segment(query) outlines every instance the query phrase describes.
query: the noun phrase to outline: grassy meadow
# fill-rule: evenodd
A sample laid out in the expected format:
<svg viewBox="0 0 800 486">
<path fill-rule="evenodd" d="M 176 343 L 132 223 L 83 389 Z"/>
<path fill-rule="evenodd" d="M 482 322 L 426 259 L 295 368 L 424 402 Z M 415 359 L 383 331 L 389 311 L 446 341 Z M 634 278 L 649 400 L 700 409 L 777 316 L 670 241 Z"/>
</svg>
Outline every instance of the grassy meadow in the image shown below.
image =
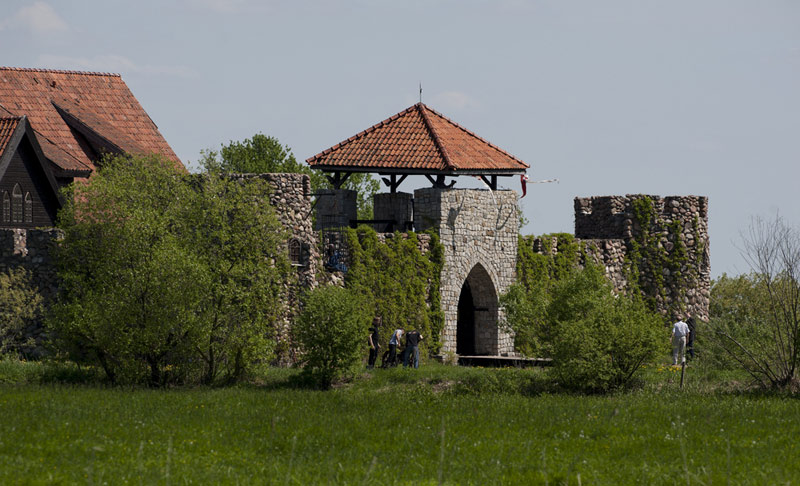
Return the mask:
<svg viewBox="0 0 800 486">
<path fill-rule="evenodd" d="M 795 484 L 800 482 L 800 401 L 790 395 L 771 395 L 743 390 L 746 377 L 689 366 L 685 389 L 678 389 L 679 374 L 668 367 L 647 368 L 636 390 L 601 396 L 574 395 L 555 389 L 545 369 L 479 369 L 427 364 L 417 370 L 396 369 L 365 372 L 357 381 L 324 392 L 300 387 L 296 370 L 270 369 L 247 384 L 227 388 L 130 389 L 105 387 L 93 371 L 61 364 L 0 362 L 0 484 L 577 484 Z"/>
</svg>

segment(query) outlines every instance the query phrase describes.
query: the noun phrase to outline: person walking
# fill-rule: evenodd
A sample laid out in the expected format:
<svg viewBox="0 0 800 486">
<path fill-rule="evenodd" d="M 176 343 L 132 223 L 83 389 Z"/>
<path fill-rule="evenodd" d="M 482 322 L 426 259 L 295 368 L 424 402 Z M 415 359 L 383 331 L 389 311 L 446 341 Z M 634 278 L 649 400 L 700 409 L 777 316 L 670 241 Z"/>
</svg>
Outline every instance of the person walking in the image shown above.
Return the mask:
<svg viewBox="0 0 800 486">
<path fill-rule="evenodd" d="M 682 364 L 685 360 L 685 350 L 687 339 L 690 333 L 689 326 L 682 320 L 678 320 L 673 326 L 672 334 L 671 338 L 673 350 L 673 366 L 678 365 L 679 363 L 679 357 Z"/>
<path fill-rule="evenodd" d="M 368 363 L 368 369 L 373 369 L 379 352 L 380 344 L 379 330 L 382 320 L 381 316 L 377 316 L 373 319 L 372 326 L 370 329 L 371 333 L 368 339 L 370 347 Z"/>
<path fill-rule="evenodd" d="M 406 334 L 406 345 L 403 362 L 404 367 L 409 367 L 409 358 L 413 353 L 413 368 L 419 368 L 419 351 L 418 346 L 423 337 L 417 330 L 412 330 Z"/>
<path fill-rule="evenodd" d="M 401 327 L 395 331 L 390 339 L 389 343 L 389 347 L 388 366 L 397 366 L 397 347 L 400 343 L 404 331 Z"/>
</svg>

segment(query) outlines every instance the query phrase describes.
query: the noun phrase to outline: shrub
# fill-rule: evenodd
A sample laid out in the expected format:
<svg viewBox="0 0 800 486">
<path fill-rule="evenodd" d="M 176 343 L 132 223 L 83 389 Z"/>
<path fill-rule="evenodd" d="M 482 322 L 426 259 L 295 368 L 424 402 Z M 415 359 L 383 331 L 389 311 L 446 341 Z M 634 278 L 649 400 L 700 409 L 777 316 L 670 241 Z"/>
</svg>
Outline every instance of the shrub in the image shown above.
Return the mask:
<svg viewBox="0 0 800 486">
<path fill-rule="evenodd" d="M 666 334 L 660 316 L 650 311 L 639 296 L 614 295 L 610 284 L 605 278 L 601 269 L 592 265 L 577 271 L 555 286 L 547 311 L 548 319 L 552 324 L 552 332 L 547 335 L 553 347 L 554 369 L 561 384 L 569 388 L 587 391 L 605 391 L 627 385 L 643 364 L 654 357 L 659 348 L 659 343 L 666 342 Z"/>
<path fill-rule="evenodd" d="M 312 289 L 305 296 L 303 309 L 293 328 L 294 336 L 304 353 L 304 373 L 322 388 L 329 388 L 333 382 L 351 375 L 361 363 L 371 317 L 369 310 L 362 299 L 346 289 L 333 286 Z"/>
<path fill-rule="evenodd" d="M 112 382 L 145 382 L 154 386 L 170 383 L 211 382 L 220 374 L 231 380 L 239 377 L 251 364 L 272 358 L 274 322 L 281 310 L 280 292 L 290 270 L 285 253 L 283 231 L 269 204 L 257 204 L 269 195 L 265 184 L 257 180 L 244 184 L 212 172 L 196 179 L 176 169 L 173 162 L 154 157 L 123 157 L 107 160 L 88 183 L 72 185 L 58 222 L 66 234 L 55 255 L 62 284 L 50 323 L 60 338 L 61 347 L 75 358 L 101 365 Z"/>
<path fill-rule="evenodd" d="M 742 235 L 743 256 L 752 269 L 752 273 L 735 278 L 721 277 L 712 288 L 710 333 L 715 345 L 725 351 L 728 357 L 764 387 L 779 388 L 796 386 L 798 369 L 800 365 L 800 228 L 790 226 L 777 214 L 773 220 L 753 219 L 747 232 Z"/>
<path fill-rule="evenodd" d="M 25 327 L 39 319 L 43 309 L 43 300 L 36 288 L 32 285 L 29 272 L 21 267 L 0 274 L 0 356 L 19 349 L 31 343 L 24 335 Z"/>
</svg>

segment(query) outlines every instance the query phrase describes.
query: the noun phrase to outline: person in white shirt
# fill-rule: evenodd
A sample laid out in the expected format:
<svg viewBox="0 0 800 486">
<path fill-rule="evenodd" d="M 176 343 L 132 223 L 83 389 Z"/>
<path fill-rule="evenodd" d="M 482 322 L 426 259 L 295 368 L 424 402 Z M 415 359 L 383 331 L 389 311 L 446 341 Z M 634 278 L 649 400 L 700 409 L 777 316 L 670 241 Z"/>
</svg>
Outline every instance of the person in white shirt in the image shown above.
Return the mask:
<svg viewBox="0 0 800 486">
<path fill-rule="evenodd" d="M 395 331 L 390 339 L 389 344 L 389 349 L 388 366 L 397 366 L 397 348 L 404 333 L 404 330 L 401 328 Z"/>
<path fill-rule="evenodd" d="M 687 339 L 690 333 L 689 326 L 682 320 L 680 320 L 673 325 L 671 341 L 672 341 L 673 353 L 673 366 L 679 364 L 679 356 L 681 364 L 685 361 L 685 350 Z"/>
</svg>

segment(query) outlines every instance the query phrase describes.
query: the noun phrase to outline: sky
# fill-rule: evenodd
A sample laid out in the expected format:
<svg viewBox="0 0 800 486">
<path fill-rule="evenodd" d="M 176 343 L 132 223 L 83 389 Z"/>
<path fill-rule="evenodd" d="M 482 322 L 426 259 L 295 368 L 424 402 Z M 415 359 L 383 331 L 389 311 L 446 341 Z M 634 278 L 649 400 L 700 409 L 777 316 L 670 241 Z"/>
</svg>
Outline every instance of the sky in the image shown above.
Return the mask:
<svg viewBox="0 0 800 486">
<path fill-rule="evenodd" d="M 425 104 L 531 165 L 530 180 L 559 179 L 558 183 L 532 185 L 520 206 L 530 222 L 522 230 L 526 235 L 574 231 L 573 197 L 632 194 L 708 196 L 712 277 L 749 271 L 737 247 L 752 217 L 772 218 L 779 213 L 789 224 L 800 225 L 800 2 L 789 0 L 572 0 L 327 0 L 102 0 L 5 0 L 0 19 L 0 65 L 114 72 L 123 78 L 183 162 L 191 167 L 203 151 L 262 133 L 276 137 L 302 161 L 417 102 L 421 82 Z M 501 177 L 499 185 L 520 191 L 518 179 Z M 403 183 L 400 190 L 411 191 L 425 179 Z M 456 187 L 475 187 L 476 182 L 460 178 Z"/>
</svg>

